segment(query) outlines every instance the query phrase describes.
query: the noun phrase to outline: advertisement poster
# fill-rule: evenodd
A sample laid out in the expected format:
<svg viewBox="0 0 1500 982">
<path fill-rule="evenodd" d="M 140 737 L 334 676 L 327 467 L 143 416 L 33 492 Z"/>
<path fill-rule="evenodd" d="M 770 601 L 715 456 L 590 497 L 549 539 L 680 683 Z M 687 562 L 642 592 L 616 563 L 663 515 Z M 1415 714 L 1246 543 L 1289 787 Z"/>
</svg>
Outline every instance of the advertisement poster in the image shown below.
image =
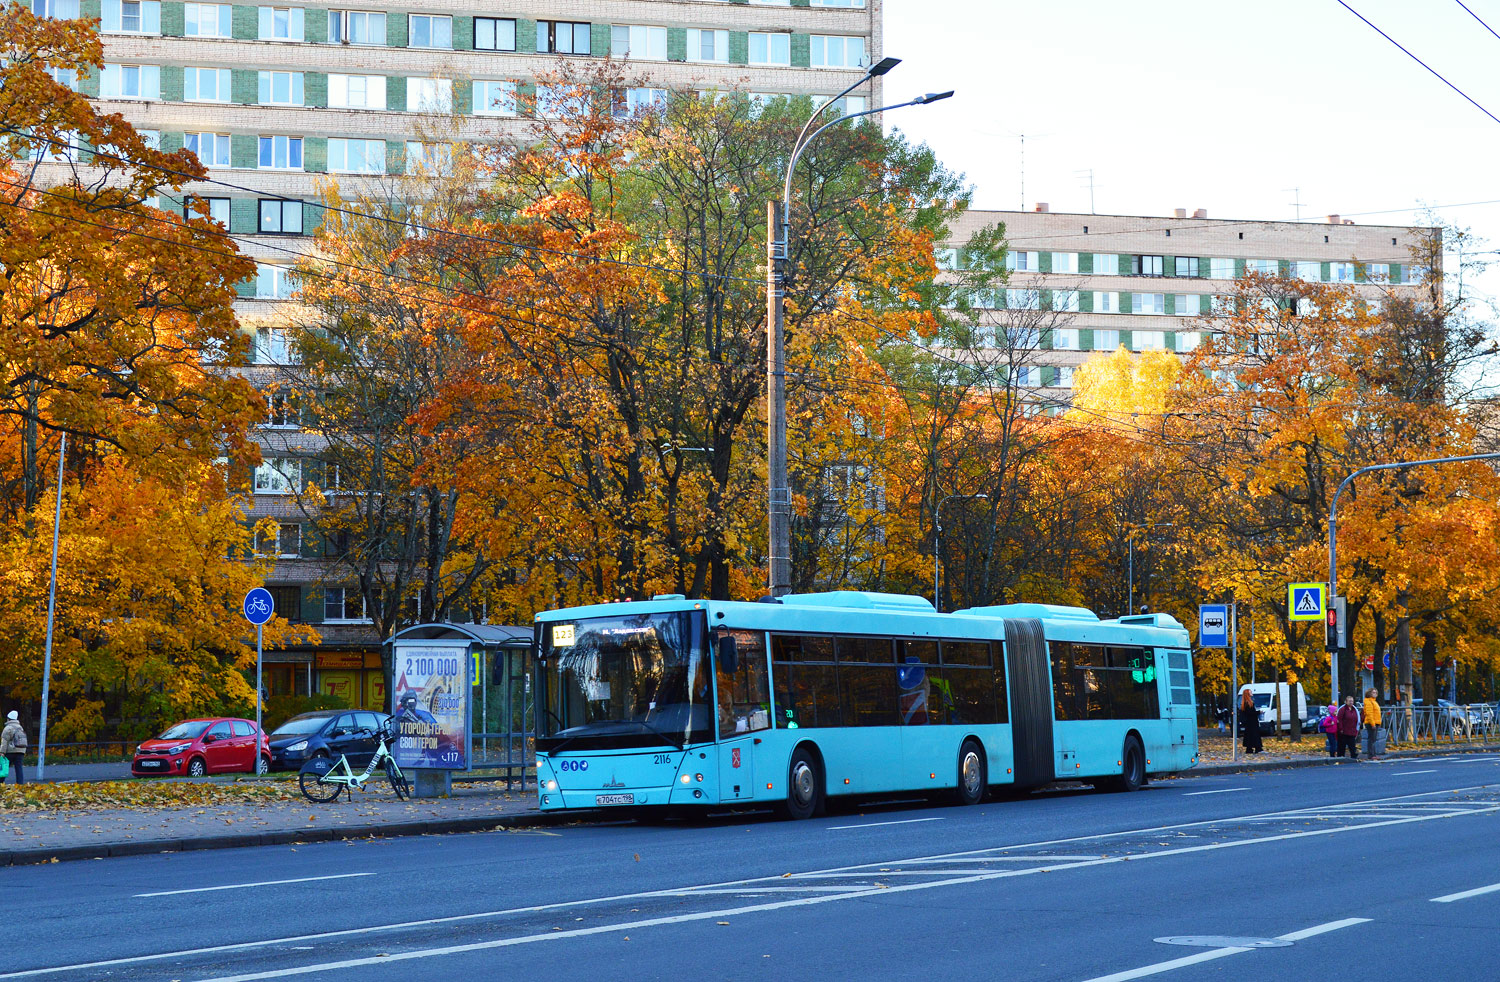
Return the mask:
<svg viewBox="0 0 1500 982">
<path fill-rule="evenodd" d="M 468 727 L 470 687 L 467 645 L 445 647 L 398 645 L 395 650 L 394 685 L 391 704 L 396 736 L 392 751 L 399 766 L 405 768 L 468 769 Z"/>
</svg>

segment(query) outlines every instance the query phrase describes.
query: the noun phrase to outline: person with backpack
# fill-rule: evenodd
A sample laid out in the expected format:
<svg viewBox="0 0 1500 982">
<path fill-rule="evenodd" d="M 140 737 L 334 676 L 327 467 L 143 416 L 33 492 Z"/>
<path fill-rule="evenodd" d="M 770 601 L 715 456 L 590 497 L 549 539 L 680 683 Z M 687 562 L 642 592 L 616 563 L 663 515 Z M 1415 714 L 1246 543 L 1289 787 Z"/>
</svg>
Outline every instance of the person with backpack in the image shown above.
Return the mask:
<svg viewBox="0 0 1500 982">
<path fill-rule="evenodd" d="M 14 784 L 24 784 L 22 764 L 28 745 L 27 737 L 18 717 L 18 713 L 13 710 L 8 713 L 6 725 L 0 732 L 0 753 L 6 757 L 14 776 Z"/>
<path fill-rule="evenodd" d="M 1352 694 L 1345 697 L 1344 704 L 1338 709 L 1337 718 L 1339 749 L 1337 756 L 1343 756 L 1346 749 L 1351 759 L 1358 760 L 1358 737 L 1360 726 L 1360 711 L 1354 701 Z"/>
<path fill-rule="evenodd" d="M 1371 760 L 1378 760 L 1377 751 L 1379 748 L 1377 743 L 1382 721 L 1381 710 L 1378 701 L 1376 689 L 1372 687 L 1367 692 L 1363 702 L 1363 729 L 1366 759 Z"/>
<path fill-rule="evenodd" d="M 1320 728 L 1325 733 L 1326 741 L 1326 749 L 1329 756 L 1334 757 L 1338 755 L 1338 706 L 1330 704 L 1326 708 L 1320 723 Z"/>
</svg>

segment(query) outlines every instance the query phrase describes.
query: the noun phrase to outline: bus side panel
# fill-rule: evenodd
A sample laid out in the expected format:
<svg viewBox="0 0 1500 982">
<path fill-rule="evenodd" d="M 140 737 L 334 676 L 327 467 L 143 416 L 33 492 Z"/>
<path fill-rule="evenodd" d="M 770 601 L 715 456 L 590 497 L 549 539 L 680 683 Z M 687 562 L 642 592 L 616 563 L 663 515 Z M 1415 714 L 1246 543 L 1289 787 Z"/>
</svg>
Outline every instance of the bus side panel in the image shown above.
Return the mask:
<svg viewBox="0 0 1500 982">
<path fill-rule="evenodd" d="M 1160 766 L 1171 745 L 1169 722 L 1158 719 L 1104 719 L 1096 720 L 1065 721 L 1057 724 L 1060 740 L 1076 751 L 1070 763 L 1074 768 L 1069 774 L 1059 774 L 1059 779 L 1116 776 L 1120 774 L 1125 740 L 1130 732 L 1139 733 L 1151 773 L 1166 769 Z"/>
<path fill-rule="evenodd" d="M 910 782 L 902 765 L 902 727 L 825 728 L 809 727 L 793 729 L 780 728 L 765 732 L 762 745 L 755 747 L 756 801 L 785 801 L 791 756 L 795 747 L 802 743 L 811 744 L 823 762 L 825 789 L 828 796 L 885 792 L 925 786 Z"/>
<path fill-rule="evenodd" d="M 1012 725 L 1014 781 L 1019 786 L 1039 786 L 1054 779 L 1053 727 L 1054 711 L 1050 667 L 1041 621 L 1033 618 L 1004 620 L 1006 665 L 1009 675 L 1010 718 Z"/>
<path fill-rule="evenodd" d="M 951 725 L 907 726 L 902 729 L 903 750 L 904 786 L 913 789 L 935 788 L 950 789 L 957 787 L 958 755 L 963 738 L 972 734 L 980 740 L 984 751 L 988 784 L 1012 783 L 1014 764 L 1009 726 L 991 723 L 978 725 Z"/>
</svg>

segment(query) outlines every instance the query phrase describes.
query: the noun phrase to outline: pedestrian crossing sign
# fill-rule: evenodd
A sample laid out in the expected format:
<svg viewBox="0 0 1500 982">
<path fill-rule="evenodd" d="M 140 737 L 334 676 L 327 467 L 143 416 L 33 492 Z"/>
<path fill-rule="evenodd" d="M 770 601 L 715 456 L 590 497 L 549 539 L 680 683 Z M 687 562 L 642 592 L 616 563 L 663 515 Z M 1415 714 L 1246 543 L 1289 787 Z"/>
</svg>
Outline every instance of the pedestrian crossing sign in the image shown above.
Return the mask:
<svg viewBox="0 0 1500 982">
<path fill-rule="evenodd" d="M 1320 621 L 1324 619 L 1326 610 L 1325 595 L 1325 583 L 1293 583 L 1289 585 L 1288 602 L 1288 619 L 1294 621 Z"/>
</svg>

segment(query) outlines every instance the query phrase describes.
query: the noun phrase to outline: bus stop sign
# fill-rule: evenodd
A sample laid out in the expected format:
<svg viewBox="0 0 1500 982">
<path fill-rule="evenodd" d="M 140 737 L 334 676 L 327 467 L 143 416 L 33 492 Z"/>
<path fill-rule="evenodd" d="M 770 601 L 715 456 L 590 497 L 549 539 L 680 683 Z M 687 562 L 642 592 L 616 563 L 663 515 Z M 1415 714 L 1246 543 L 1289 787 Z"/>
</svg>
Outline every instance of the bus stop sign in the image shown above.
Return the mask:
<svg viewBox="0 0 1500 982">
<path fill-rule="evenodd" d="M 1199 634 L 1198 643 L 1200 647 L 1215 648 L 1225 648 L 1229 647 L 1228 604 L 1202 604 L 1199 608 Z"/>
</svg>

